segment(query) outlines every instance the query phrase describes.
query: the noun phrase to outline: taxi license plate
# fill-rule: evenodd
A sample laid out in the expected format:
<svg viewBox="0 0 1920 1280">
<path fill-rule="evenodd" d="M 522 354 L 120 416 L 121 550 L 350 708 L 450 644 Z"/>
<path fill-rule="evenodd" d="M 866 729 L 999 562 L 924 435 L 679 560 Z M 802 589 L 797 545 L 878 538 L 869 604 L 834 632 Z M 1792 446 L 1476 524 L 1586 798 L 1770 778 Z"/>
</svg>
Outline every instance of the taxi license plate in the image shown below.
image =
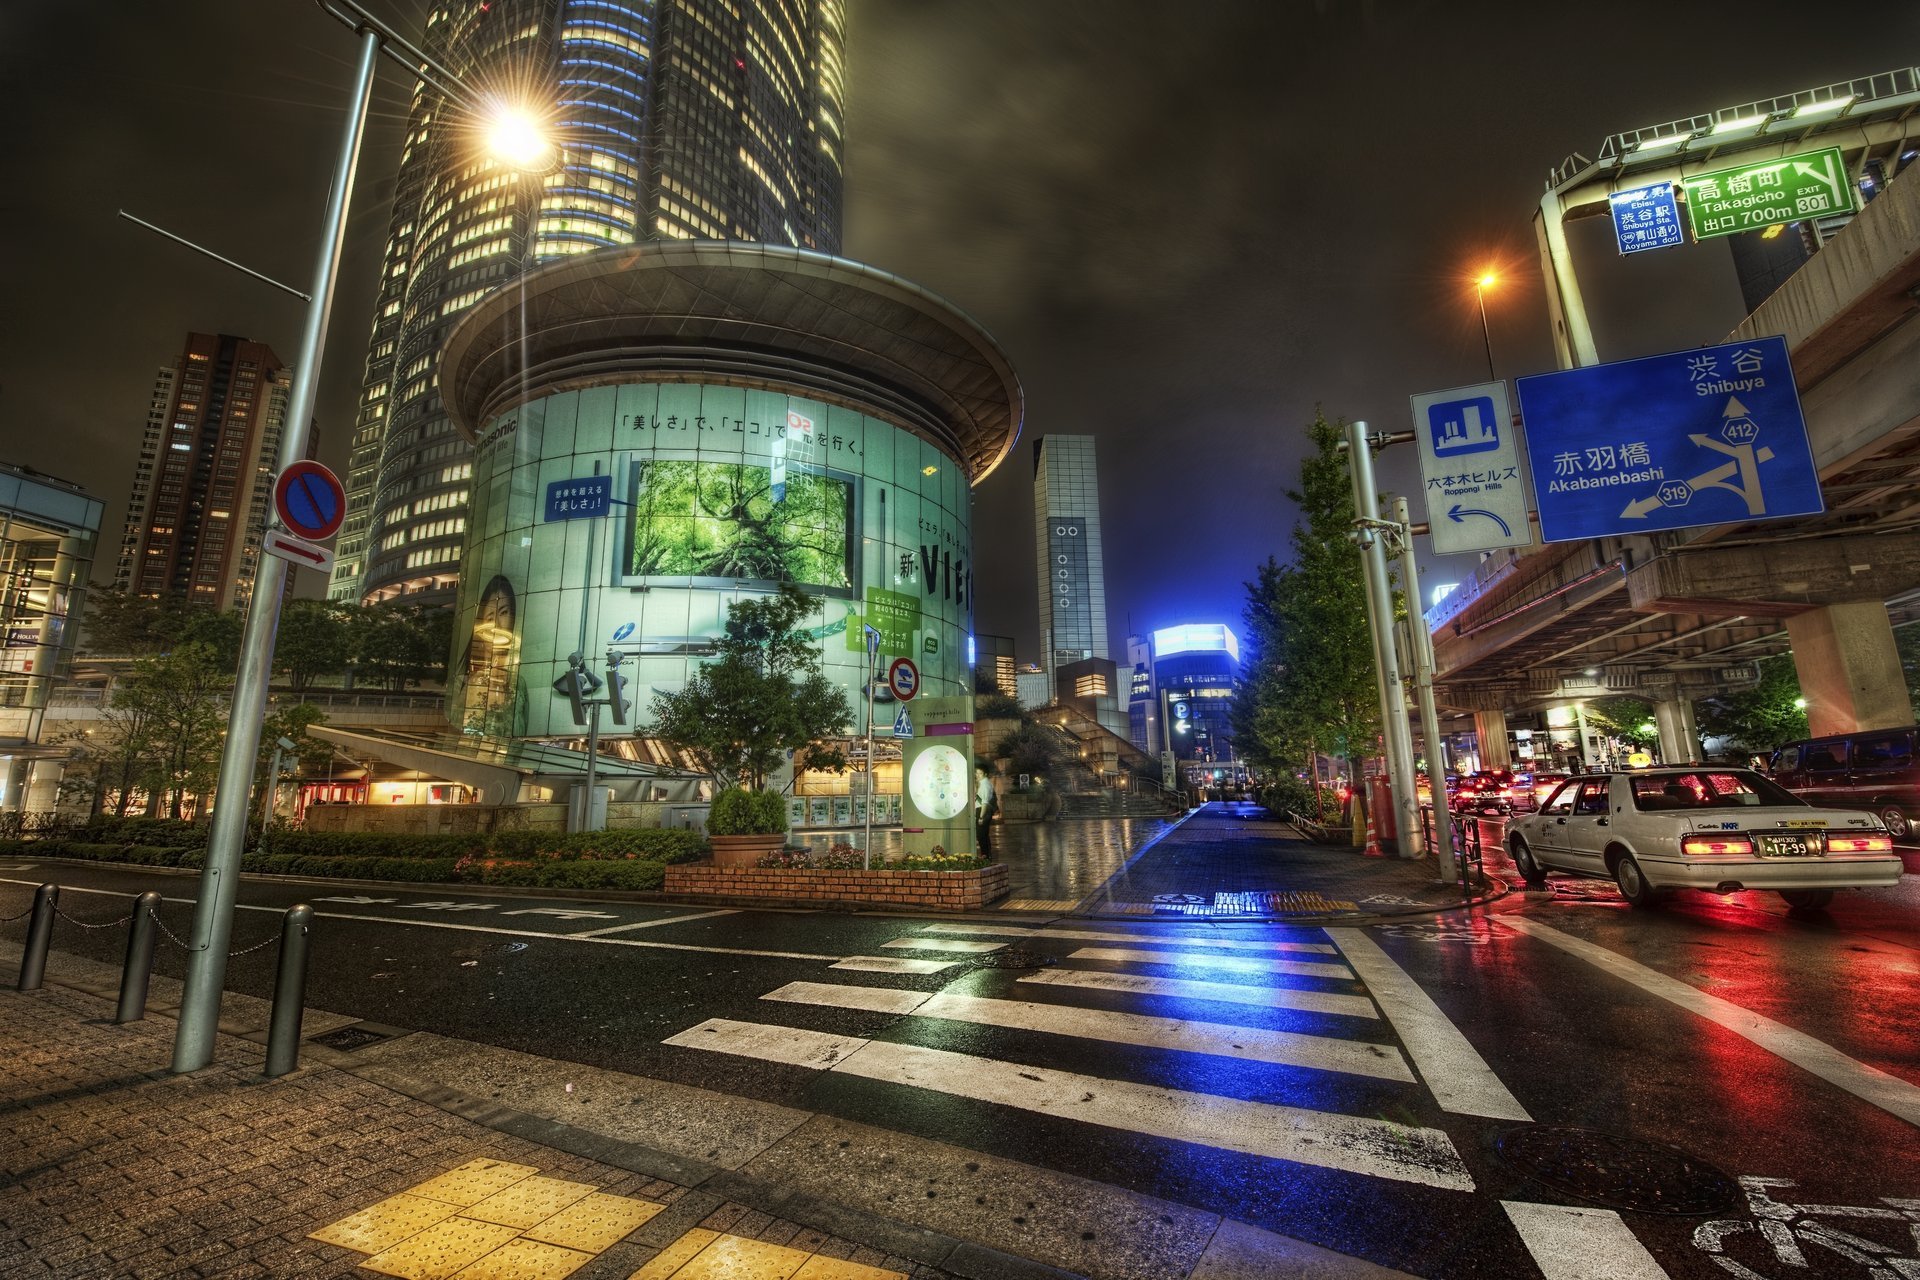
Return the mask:
<svg viewBox="0 0 1920 1280">
<path fill-rule="evenodd" d="M 1791 835 L 1761 835 L 1757 837 L 1758 852 L 1764 857 L 1798 857 L 1816 854 L 1817 850 L 1811 847 L 1807 837 L 1796 834 Z"/>
</svg>

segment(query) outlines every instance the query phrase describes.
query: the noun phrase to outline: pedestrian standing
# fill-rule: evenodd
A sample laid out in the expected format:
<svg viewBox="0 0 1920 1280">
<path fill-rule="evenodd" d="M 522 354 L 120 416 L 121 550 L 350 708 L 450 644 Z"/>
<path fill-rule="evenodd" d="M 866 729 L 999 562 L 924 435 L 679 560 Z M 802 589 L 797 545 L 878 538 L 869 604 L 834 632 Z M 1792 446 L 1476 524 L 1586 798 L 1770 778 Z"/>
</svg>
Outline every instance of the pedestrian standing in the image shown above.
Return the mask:
<svg viewBox="0 0 1920 1280">
<path fill-rule="evenodd" d="M 976 826 L 979 855 L 987 862 L 993 862 L 991 835 L 992 818 L 997 808 L 997 797 L 991 780 L 983 766 L 976 766 Z"/>
</svg>

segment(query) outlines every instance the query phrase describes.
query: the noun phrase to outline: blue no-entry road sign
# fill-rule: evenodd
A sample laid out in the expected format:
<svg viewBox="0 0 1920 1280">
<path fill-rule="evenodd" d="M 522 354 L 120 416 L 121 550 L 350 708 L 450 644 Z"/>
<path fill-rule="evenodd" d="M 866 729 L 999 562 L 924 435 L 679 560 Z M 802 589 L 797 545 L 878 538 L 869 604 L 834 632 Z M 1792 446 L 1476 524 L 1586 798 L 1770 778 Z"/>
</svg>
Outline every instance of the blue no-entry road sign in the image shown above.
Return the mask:
<svg viewBox="0 0 1920 1280">
<path fill-rule="evenodd" d="M 1673 185 L 1669 183 L 1660 183 L 1615 193 L 1609 199 L 1619 252 L 1624 255 L 1646 250 L 1685 245 L 1686 238 Z"/>
<path fill-rule="evenodd" d="M 612 476 L 596 475 L 550 482 L 547 487 L 544 520 L 548 522 L 605 516 L 611 503 Z"/>
<path fill-rule="evenodd" d="M 330 469 L 315 461 L 299 460 L 287 467 L 276 479 L 274 493 L 276 512 L 287 530 L 303 539 L 320 542 L 330 537 L 341 527 L 345 512 L 345 493 L 340 481 Z"/>
<path fill-rule="evenodd" d="M 1552 542 L 1814 514 L 1825 510 L 1784 338 L 1769 337 L 1518 379 L 1517 384 L 1544 541 Z"/>
</svg>

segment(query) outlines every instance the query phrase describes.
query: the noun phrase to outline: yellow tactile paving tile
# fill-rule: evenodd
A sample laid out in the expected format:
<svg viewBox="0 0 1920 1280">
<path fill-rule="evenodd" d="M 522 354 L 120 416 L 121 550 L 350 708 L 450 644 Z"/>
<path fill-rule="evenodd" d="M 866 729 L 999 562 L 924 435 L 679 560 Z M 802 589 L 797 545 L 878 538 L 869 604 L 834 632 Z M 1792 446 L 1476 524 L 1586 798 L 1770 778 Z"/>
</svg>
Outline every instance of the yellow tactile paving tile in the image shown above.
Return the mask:
<svg viewBox="0 0 1920 1280">
<path fill-rule="evenodd" d="M 667 1280 L 699 1252 L 720 1236 L 718 1232 L 694 1227 L 630 1276 L 628 1280 Z"/>
<path fill-rule="evenodd" d="M 407 1280 L 447 1280 L 484 1256 L 517 1237 L 519 1233 L 514 1228 L 453 1217 L 361 1262 L 360 1267 Z"/>
<path fill-rule="evenodd" d="M 664 1210 L 664 1204 L 596 1192 L 584 1197 L 523 1232 L 528 1239 L 594 1253 L 603 1252 Z"/>
<path fill-rule="evenodd" d="M 454 1280 L 563 1280 L 597 1255 L 520 1238 L 512 1240 L 488 1253 L 455 1274 Z"/>
<path fill-rule="evenodd" d="M 792 1276 L 790 1280 L 908 1280 L 905 1273 L 822 1256 L 814 1255 Z"/>
<path fill-rule="evenodd" d="M 444 1202 L 404 1193 L 386 1199 L 310 1233 L 311 1238 L 364 1253 L 378 1253 L 452 1216 L 458 1208 Z"/>
<path fill-rule="evenodd" d="M 674 1275 L 674 1280 L 787 1280 L 812 1256 L 803 1251 L 741 1237 L 723 1234 L 696 1255 Z"/>
<path fill-rule="evenodd" d="M 407 1190 L 410 1194 L 443 1201 L 464 1208 L 474 1205 L 537 1173 L 536 1167 L 485 1158 L 477 1158 Z"/>
<path fill-rule="evenodd" d="M 595 1191 L 594 1185 L 535 1175 L 526 1177 L 461 1211 L 461 1216 L 522 1229 L 533 1227 Z"/>
</svg>

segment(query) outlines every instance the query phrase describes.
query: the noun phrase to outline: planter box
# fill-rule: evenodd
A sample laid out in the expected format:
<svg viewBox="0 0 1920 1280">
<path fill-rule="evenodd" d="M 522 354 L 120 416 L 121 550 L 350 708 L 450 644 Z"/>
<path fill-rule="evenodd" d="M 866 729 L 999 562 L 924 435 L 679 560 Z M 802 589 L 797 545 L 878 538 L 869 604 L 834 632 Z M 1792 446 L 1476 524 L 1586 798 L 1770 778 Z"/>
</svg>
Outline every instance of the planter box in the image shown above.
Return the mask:
<svg viewBox="0 0 1920 1280">
<path fill-rule="evenodd" d="M 1010 888 L 1010 869 L 1004 864 L 992 864 L 976 871 L 954 872 L 896 870 L 836 870 L 677 864 L 667 866 L 664 893 L 697 902 L 723 904 L 746 903 L 809 906 L 871 906 L 960 912 L 978 909 L 1007 895 Z"/>
<path fill-rule="evenodd" d="M 712 835 L 708 836 L 715 866 L 730 868 L 753 868 L 766 855 L 778 852 L 786 846 L 786 832 L 772 834 Z"/>
</svg>

